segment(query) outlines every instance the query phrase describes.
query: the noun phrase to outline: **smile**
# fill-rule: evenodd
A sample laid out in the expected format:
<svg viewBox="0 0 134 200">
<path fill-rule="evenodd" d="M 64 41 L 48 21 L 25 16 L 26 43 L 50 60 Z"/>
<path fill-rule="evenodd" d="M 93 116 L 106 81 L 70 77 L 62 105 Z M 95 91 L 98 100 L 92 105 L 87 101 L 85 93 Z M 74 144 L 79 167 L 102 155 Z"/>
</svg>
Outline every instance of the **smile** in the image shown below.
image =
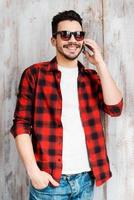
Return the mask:
<svg viewBox="0 0 134 200">
<path fill-rule="evenodd" d="M 80 45 L 74 44 L 76 45 L 72 44 L 67 44 L 69 45 L 64 45 L 63 47 L 68 49 L 71 50 L 75 51 L 76 49 L 80 48 Z"/>
<path fill-rule="evenodd" d="M 78 48 L 74 47 L 68 47 L 69 50 L 76 50 Z"/>
<path fill-rule="evenodd" d="M 79 45 L 65 45 L 64 47 L 70 50 L 73 50 L 74 51 L 78 49 L 79 47 Z"/>
</svg>

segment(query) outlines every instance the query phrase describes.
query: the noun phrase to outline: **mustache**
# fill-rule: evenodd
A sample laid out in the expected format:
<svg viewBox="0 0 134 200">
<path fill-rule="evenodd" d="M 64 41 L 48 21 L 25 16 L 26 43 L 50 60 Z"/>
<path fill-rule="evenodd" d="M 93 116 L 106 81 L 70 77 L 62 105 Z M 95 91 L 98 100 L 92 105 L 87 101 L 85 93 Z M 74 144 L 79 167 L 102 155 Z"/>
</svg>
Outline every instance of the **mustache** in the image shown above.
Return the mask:
<svg viewBox="0 0 134 200">
<path fill-rule="evenodd" d="M 79 44 L 73 43 L 69 43 L 65 45 L 62 46 L 65 48 L 69 47 L 70 46 L 77 46 L 75 47 L 80 48 L 82 46 Z"/>
</svg>

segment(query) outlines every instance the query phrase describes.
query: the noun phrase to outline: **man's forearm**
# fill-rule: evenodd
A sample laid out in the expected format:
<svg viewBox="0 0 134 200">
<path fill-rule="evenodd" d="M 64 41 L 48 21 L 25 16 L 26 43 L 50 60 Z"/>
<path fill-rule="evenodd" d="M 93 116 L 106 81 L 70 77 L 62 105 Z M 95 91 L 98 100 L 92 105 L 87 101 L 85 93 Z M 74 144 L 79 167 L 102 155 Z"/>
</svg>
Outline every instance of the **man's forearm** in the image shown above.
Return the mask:
<svg viewBox="0 0 134 200">
<path fill-rule="evenodd" d="M 19 135 L 15 138 L 17 149 L 21 158 L 23 162 L 27 172 L 29 176 L 33 174 L 34 174 L 35 171 L 39 170 L 39 169 L 36 162 L 33 150 L 33 148 L 30 136 L 29 134 L 23 134 Z"/>
<path fill-rule="evenodd" d="M 102 89 L 103 95 L 104 100 L 105 104 L 109 105 L 113 105 L 118 104 L 121 99 L 122 99 L 122 95 L 121 92 L 116 85 L 110 74 L 108 70 L 101 54 L 101 50 L 100 48 L 94 40 L 90 39 L 84 39 L 84 43 L 93 53 L 93 55 L 90 54 L 87 50 L 83 52 L 90 63 L 96 66 L 98 73 L 99 77 L 100 77 Z"/>
<path fill-rule="evenodd" d="M 119 102 L 122 98 L 122 94 L 121 92 L 116 85 L 109 72 L 107 68 L 105 63 L 103 61 L 99 63 L 97 67 L 98 74 L 100 78 L 102 87 L 103 95 L 104 100 L 105 104 L 109 105 L 113 105 L 119 103 Z"/>
</svg>

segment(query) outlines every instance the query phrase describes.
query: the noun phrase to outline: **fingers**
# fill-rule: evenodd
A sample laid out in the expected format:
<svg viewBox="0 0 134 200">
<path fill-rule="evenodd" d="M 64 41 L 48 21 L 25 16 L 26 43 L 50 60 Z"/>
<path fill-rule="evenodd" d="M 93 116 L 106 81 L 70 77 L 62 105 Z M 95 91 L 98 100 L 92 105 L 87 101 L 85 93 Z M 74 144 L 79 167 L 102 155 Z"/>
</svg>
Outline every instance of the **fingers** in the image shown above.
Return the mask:
<svg viewBox="0 0 134 200">
<path fill-rule="evenodd" d="M 45 182 L 40 180 L 36 181 L 38 180 L 34 181 L 36 180 L 32 181 L 31 179 L 32 186 L 37 189 L 42 189 L 48 186 L 49 181 L 47 180 L 45 180 Z"/>
<path fill-rule="evenodd" d="M 83 52 L 84 54 L 87 58 L 92 57 L 92 55 L 90 55 L 88 51 L 85 51 Z"/>
<path fill-rule="evenodd" d="M 90 39 L 86 39 L 85 38 L 84 43 L 88 48 L 94 52 L 96 51 L 94 50 L 97 50 L 101 51 L 100 47 L 99 47 L 95 41 Z"/>
<path fill-rule="evenodd" d="M 47 187 L 50 181 L 54 186 L 59 186 L 59 183 L 55 181 L 49 173 L 43 171 L 39 171 L 39 173 L 35 175 L 36 176 L 32 178 L 31 181 L 32 185 L 37 189 L 41 189 Z"/>
<path fill-rule="evenodd" d="M 55 186 L 59 186 L 59 183 L 53 179 L 51 175 L 49 177 L 49 181 Z"/>
<path fill-rule="evenodd" d="M 94 47 L 95 46 L 97 45 L 95 41 L 91 39 L 84 39 L 84 43 L 88 45 L 89 44 L 90 45 L 91 43 Z"/>
</svg>

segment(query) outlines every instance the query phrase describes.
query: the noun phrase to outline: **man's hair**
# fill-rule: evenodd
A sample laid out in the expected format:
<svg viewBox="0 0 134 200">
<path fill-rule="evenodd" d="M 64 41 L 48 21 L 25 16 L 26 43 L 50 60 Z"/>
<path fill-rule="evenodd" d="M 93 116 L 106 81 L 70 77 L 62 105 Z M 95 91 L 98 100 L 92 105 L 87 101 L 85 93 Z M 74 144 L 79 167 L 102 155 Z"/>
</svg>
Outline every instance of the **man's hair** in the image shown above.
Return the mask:
<svg viewBox="0 0 134 200">
<path fill-rule="evenodd" d="M 66 11 L 60 12 L 56 15 L 53 17 L 52 22 L 52 35 L 57 32 L 58 27 L 58 23 L 65 20 L 70 20 L 70 21 L 74 20 L 78 22 L 79 22 L 79 23 L 82 27 L 82 19 L 78 13 L 77 13 L 73 10 L 68 10 L 70 11 Z"/>
</svg>

